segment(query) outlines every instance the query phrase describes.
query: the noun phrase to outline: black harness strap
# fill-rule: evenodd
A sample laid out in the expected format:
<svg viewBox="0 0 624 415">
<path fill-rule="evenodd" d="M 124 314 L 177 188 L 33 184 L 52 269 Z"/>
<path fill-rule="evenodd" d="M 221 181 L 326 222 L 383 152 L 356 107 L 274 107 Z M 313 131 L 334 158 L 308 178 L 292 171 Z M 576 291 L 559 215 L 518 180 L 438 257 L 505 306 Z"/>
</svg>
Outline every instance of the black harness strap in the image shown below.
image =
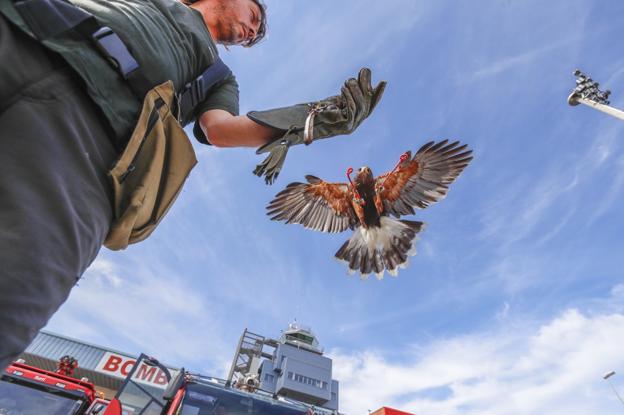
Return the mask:
<svg viewBox="0 0 624 415">
<path fill-rule="evenodd" d="M 15 7 L 22 17 L 39 40 L 43 40 L 54 37 L 86 22 L 92 18 L 91 15 L 65 1 L 53 0 L 14 0 Z"/>
<path fill-rule="evenodd" d="M 65 0 L 14 0 L 15 7 L 39 40 L 44 40 L 55 37 L 71 30 L 75 30 L 92 41 L 96 47 L 111 63 L 118 71 L 125 80 L 132 76 L 142 76 L 134 71 L 140 71 L 139 65 L 120 38 L 110 28 L 100 25 L 92 15 Z"/>
<path fill-rule="evenodd" d="M 98 50 L 112 65 L 128 83 L 134 94 L 142 101 L 144 96 L 153 86 L 144 74 L 136 60 L 119 36 L 109 27 L 100 25 L 94 16 L 66 0 L 13 0 L 15 7 L 22 17 L 39 40 L 45 40 L 62 34 L 71 30 L 75 30 L 90 40 Z M 226 78 L 232 73 L 217 55 L 215 62 L 211 65 L 196 79 L 186 84 L 178 94 L 178 120 L 183 126 L 194 118 L 197 105 L 203 101 L 212 87 Z"/>
<path fill-rule="evenodd" d="M 191 82 L 187 83 L 178 96 L 178 119 L 182 125 L 185 125 L 195 117 L 195 112 L 197 105 L 204 101 L 207 96 L 210 89 L 216 84 L 230 76 L 231 71 L 223 61 L 217 56 L 215 62 L 204 71 L 201 75 Z"/>
</svg>

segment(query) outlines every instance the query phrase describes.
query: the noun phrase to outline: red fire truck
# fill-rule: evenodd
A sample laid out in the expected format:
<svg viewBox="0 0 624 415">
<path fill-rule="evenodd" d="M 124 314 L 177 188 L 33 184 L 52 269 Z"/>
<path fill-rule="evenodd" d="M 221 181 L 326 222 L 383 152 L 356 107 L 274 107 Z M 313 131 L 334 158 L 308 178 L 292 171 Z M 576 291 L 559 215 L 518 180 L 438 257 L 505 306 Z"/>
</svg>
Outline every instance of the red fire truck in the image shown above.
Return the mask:
<svg viewBox="0 0 624 415">
<path fill-rule="evenodd" d="M 329 415 L 337 413 L 306 405 L 302 403 L 271 395 L 256 388 L 247 391 L 227 385 L 224 380 L 187 373 L 182 368 L 173 377 L 168 369 L 156 360 L 145 355 L 141 355 L 114 398 L 102 415 L 122 415 L 126 413 L 145 415 L 304 415 Z M 145 381 L 146 376 L 165 376 L 169 383 L 165 390 L 156 388 Z"/>
<path fill-rule="evenodd" d="M 84 380 L 80 380 L 54 372 L 47 371 L 19 362 L 15 362 L 8 367 L 0 379 L 0 415 L 30 415 L 38 414 L 61 415 L 71 415 L 102 414 L 109 401 L 98 398 L 93 384 Z"/>
</svg>

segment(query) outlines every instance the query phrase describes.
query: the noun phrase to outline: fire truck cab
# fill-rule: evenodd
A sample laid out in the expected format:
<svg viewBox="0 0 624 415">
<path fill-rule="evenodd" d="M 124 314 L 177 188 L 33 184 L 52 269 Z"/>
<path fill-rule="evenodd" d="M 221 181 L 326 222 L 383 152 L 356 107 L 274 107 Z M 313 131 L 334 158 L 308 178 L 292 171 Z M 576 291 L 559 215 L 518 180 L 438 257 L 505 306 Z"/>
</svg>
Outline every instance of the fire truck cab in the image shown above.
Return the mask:
<svg viewBox="0 0 624 415">
<path fill-rule="evenodd" d="M 187 373 L 182 369 L 173 377 L 167 368 L 156 360 L 145 355 L 141 355 L 116 395 L 102 415 L 121 415 L 125 413 L 145 415 L 304 415 L 328 415 L 336 413 L 315 408 L 306 404 L 270 394 L 259 389 L 244 390 L 228 385 L 224 380 Z M 146 367 L 162 372 L 170 382 L 165 390 L 155 388 L 140 381 L 139 371 L 146 372 Z"/>
<path fill-rule="evenodd" d="M 23 363 L 15 362 L 6 369 L 0 380 L 0 415 L 31 415 L 38 414 L 61 415 L 71 415 L 102 414 L 108 402 L 102 399 L 96 398 L 96 390 L 92 383 L 34 367 Z"/>
</svg>

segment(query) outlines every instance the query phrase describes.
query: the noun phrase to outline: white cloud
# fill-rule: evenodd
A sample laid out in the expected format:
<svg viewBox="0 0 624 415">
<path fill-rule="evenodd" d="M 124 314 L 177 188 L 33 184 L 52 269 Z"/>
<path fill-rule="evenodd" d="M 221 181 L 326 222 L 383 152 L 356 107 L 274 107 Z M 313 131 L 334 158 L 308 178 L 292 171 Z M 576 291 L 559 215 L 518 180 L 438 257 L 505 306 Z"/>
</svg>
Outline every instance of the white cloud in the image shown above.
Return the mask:
<svg viewBox="0 0 624 415">
<path fill-rule="evenodd" d="M 505 302 L 500 310 L 496 314 L 496 319 L 499 320 L 504 320 L 508 318 L 510 309 L 511 307 L 509 303 Z"/>
<path fill-rule="evenodd" d="M 262 107 L 293 104 L 293 96 L 299 96 L 299 100 L 321 99 L 325 93 L 334 94 L 339 92 L 339 83 L 354 75 L 360 66 L 373 65 L 374 81 L 379 78 L 376 69 L 387 68 L 408 40 L 406 34 L 421 20 L 427 6 L 425 3 L 406 0 L 397 0 L 390 5 L 372 0 L 361 0 L 356 5 L 325 0 L 315 2 L 313 7 L 302 10 L 300 6 L 278 2 L 268 2 L 270 26 L 268 39 L 257 48 L 250 50 L 232 50 L 226 57 L 237 73 L 241 73 L 241 90 L 246 97 L 242 101 L 243 110 L 247 110 L 250 102 L 259 101 Z M 262 84 L 257 84 L 257 73 L 252 73 L 253 87 L 246 87 L 245 72 L 236 70 L 239 64 L 243 69 L 252 60 L 260 71 L 264 71 Z"/>
<path fill-rule="evenodd" d="M 619 297 L 620 301 L 624 300 L 624 284 L 620 284 L 616 286 L 611 290 L 611 294 L 614 298 L 618 299 Z"/>
<path fill-rule="evenodd" d="M 363 351 L 350 354 L 340 350 L 333 353 L 335 378 L 341 380 L 341 406 L 344 413 L 357 414 L 383 406 L 395 407 L 421 415 L 488 414 L 560 414 L 571 415 L 613 413 L 621 408 L 607 385 L 600 376 L 605 372 L 624 367 L 624 354 L 620 351 L 624 340 L 624 314 L 605 311 L 596 315 L 569 308 L 550 321 L 539 325 L 518 324 L 505 318 L 497 329 L 485 332 L 475 332 L 462 336 L 440 340 L 406 351 L 400 362 L 392 362 L 376 351 Z M 608 305 L 621 300 L 622 286 L 613 288 L 613 296 Z M 618 385 L 624 388 L 624 381 L 614 378 Z"/>
<path fill-rule="evenodd" d="M 598 207 L 593 211 L 588 224 L 591 225 L 598 219 L 611 209 L 619 198 L 624 187 L 624 156 L 620 156 L 613 164 L 612 171 L 612 176 L 613 178 L 608 186 L 605 190 L 604 195 Z"/>
<path fill-rule="evenodd" d="M 480 79 L 499 75 L 502 72 L 524 66 L 537 59 L 541 56 L 552 52 L 552 51 L 562 47 L 566 47 L 582 38 L 581 36 L 574 36 L 574 37 L 543 46 L 536 49 L 534 48 L 526 52 L 513 56 L 503 58 L 493 62 L 489 62 L 487 66 L 479 69 L 474 72 L 474 79 Z"/>
<path fill-rule="evenodd" d="M 224 323 L 217 312 L 218 305 L 208 301 L 201 291 L 193 290 L 182 277 L 151 258 L 137 258 L 131 261 L 110 261 L 106 254 L 100 255 L 85 274 L 79 285 L 73 291 L 62 311 L 55 316 L 48 327 L 50 330 L 117 349 L 136 354 L 144 352 L 159 356 L 163 361 L 175 366 L 185 362 L 194 362 L 197 369 L 212 370 L 219 368 L 230 358 L 231 350 L 222 341 L 223 337 L 218 335 L 219 329 Z M 209 360 L 204 357 L 210 355 Z"/>
</svg>

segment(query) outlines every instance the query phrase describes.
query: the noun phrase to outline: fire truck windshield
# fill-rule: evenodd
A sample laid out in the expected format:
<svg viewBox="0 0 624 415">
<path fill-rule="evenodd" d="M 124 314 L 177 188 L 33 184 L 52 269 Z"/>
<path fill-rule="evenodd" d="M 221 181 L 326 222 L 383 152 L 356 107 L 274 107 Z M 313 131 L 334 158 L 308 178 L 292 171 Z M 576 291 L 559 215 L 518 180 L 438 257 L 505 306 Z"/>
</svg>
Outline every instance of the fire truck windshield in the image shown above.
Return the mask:
<svg viewBox="0 0 624 415">
<path fill-rule="evenodd" d="M 84 402 L 81 399 L 71 398 L 49 391 L 33 388 L 16 383 L 5 381 L 0 381 L 0 415 L 36 415 L 40 414 L 59 415 L 75 415 Z"/>
<path fill-rule="evenodd" d="M 305 408 L 287 404 L 271 398 L 265 397 L 256 397 L 252 394 L 240 392 L 234 389 L 225 388 L 218 386 L 211 386 L 204 384 L 189 384 L 182 405 L 180 415 L 247 415 L 251 414 L 256 415 L 305 415 L 309 413 Z"/>
</svg>

